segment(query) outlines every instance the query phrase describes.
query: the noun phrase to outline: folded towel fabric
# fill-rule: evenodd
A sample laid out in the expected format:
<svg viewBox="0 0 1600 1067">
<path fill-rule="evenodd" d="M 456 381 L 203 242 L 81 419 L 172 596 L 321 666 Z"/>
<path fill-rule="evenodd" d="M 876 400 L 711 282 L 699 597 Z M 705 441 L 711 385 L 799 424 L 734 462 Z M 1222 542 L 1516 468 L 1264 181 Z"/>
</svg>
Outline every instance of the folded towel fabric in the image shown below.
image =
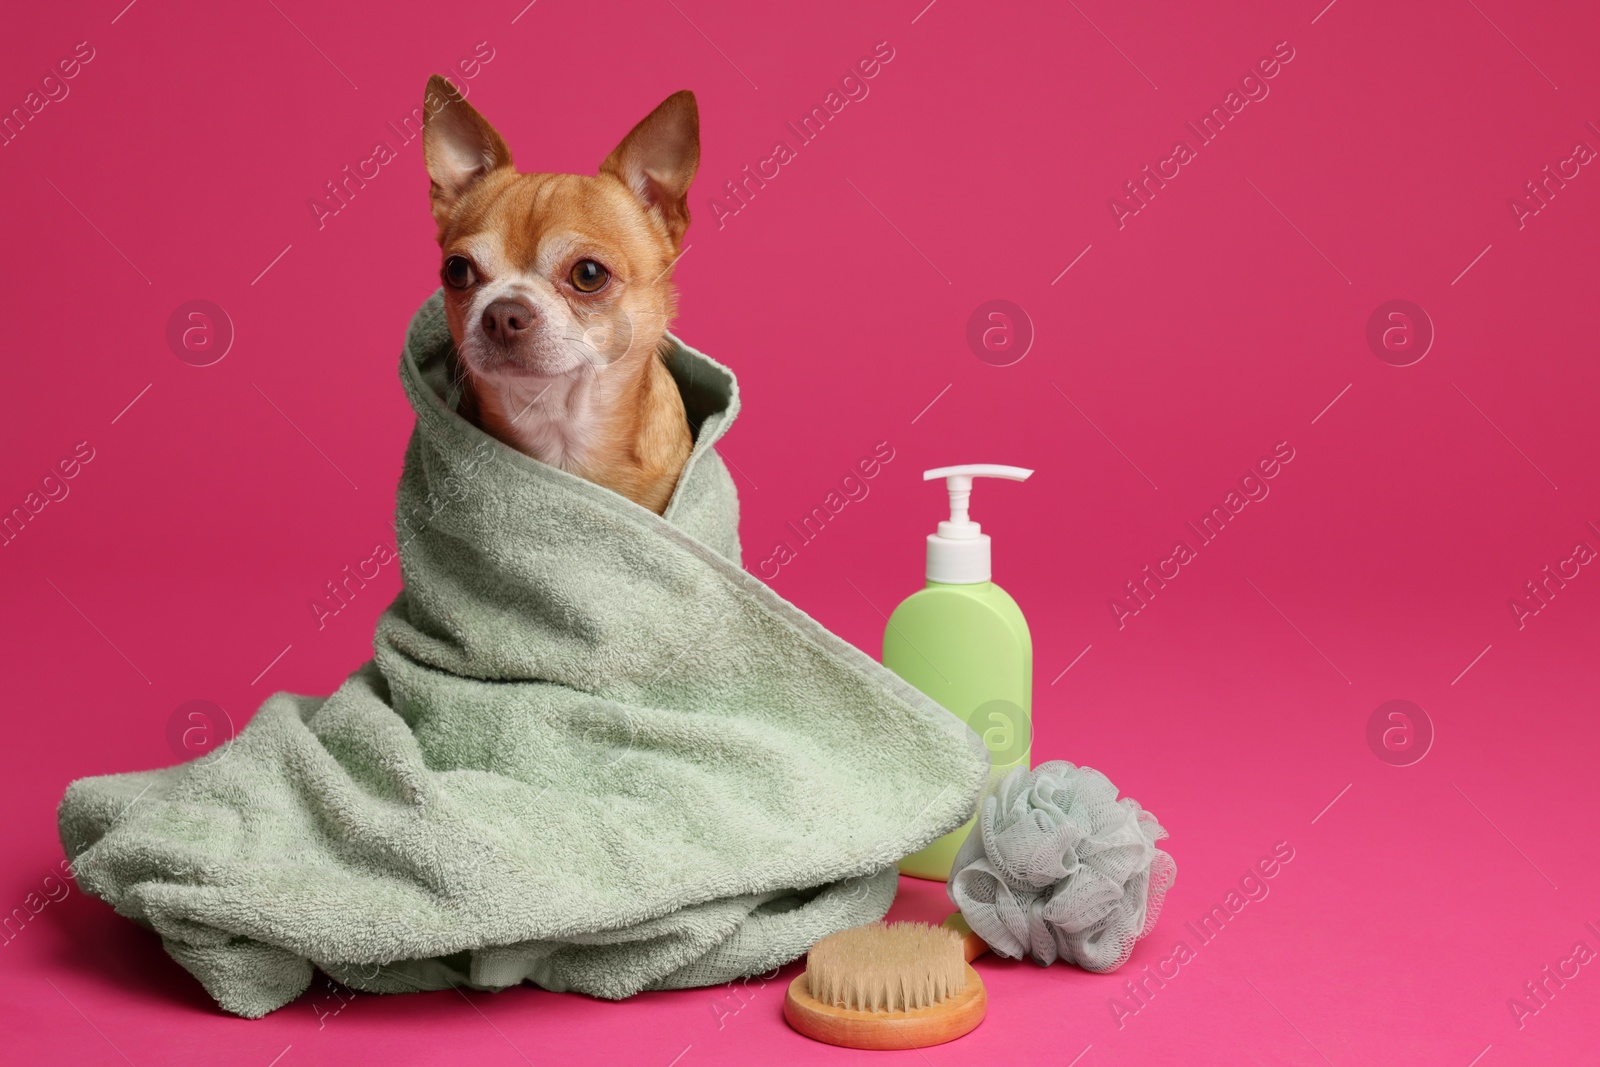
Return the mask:
<svg viewBox="0 0 1600 1067">
<path fill-rule="evenodd" d="M 391 992 L 462 985 L 495 990 L 523 981 L 605 997 L 723 982 L 792 960 L 827 933 L 882 917 L 896 891 L 895 863 L 969 818 L 990 765 L 987 749 L 963 723 L 740 569 L 734 482 L 712 447 L 739 410 L 733 374 L 673 338 L 670 364 L 697 434 L 692 454 L 664 516 L 499 444 L 456 414 L 447 402 L 448 331 L 437 292 L 411 321 L 400 370 L 416 419 L 398 491 L 397 524 L 404 589 L 377 623 L 373 657 L 328 698 L 274 694 L 231 743 L 195 761 L 164 769 L 79 779 L 68 788 L 57 816 L 78 883 L 155 932 L 225 1010 L 256 1018 L 297 998 L 318 968 L 358 989 Z"/>
</svg>

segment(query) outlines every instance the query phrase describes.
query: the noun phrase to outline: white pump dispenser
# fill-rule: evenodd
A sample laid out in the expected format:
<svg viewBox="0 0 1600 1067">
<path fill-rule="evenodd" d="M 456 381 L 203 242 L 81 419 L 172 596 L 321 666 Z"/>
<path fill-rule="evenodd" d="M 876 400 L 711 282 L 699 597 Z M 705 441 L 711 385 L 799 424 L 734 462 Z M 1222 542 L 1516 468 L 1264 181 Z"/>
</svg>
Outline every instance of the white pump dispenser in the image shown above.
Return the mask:
<svg viewBox="0 0 1600 1067">
<path fill-rule="evenodd" d="M 1034 472 L 1030 469 L 995 464 L 969 464 L 932 469 L 924 472 L 924 481 L 942 478 L 946 480 L 950 506 L 950 519 L 939 523 L 937 532 L 927 536 L 926 576 L 929 581 L 945 584 L 977 584 L 991 580 L 991 540 L 969 516 L 968 508 L 974 477 L 994 477 L 1023 482 Z"/>
</svg>

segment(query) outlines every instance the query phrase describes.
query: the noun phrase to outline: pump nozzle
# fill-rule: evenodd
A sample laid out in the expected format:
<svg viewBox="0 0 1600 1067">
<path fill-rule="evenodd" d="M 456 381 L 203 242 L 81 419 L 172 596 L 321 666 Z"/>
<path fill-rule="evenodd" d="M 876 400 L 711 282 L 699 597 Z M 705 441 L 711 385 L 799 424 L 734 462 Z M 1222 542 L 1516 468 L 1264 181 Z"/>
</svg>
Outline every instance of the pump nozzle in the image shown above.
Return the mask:
<svg viewBox="0 0 1600 1067">
<path fill-rule="evenodd" d="M 994 477 L 1023 482 L 1034 472 L 1030 469 L 994 464 L 970 464 L 945 467 L 924 471 L 924 481 L 945 478 L 949 497 L 950 519 L 939 523 L 938 532 L 928 537 L 927 576 L 930 581 L 951 584 L 970 584 L 988 581 L 991 577 L 989 537 L 981 533 L 981 526 L 969 518 L 969 505 L 973 479 L 979 477 Z"/>
</svg>

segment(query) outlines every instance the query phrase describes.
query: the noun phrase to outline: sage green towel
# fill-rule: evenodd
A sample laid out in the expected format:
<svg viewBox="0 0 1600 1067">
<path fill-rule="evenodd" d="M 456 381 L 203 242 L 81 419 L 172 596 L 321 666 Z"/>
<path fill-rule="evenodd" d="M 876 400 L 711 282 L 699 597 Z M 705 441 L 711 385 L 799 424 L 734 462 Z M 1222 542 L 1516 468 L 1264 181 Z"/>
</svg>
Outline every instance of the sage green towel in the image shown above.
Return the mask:
<svg viewBox="0 0 1600 1067">
<path fill-rule="evenodd" d="M 723 366 L 675 341 L 671 364 L 697 432 L 693 452 L 665 516 L 499 444 L 454 413 L 445 400 L 448 333 L 438 293 L 412 319 L 400 371 L 416 417 L 397 496 L 403 591 L 378 622 L 374 656 L 328 698 L 274 694 L 230 744 L 187 765 L 74 781 L 59 808 L 60 833 L 80 885 L 160 934 L 167 949 L 227 1011 L 255 1018 L 290 1002 L 309 985 L 313 965 L 363 991 L 509 986 L 521 981 L 605 997 L 723 982 L 795 959 L 826 933 L 882 917 L 895 894 L 895 862 L 967 820 L 990 765 L 986 748 L 964 724 L 739 568 L 735 486 L 713 447 L 739 410 L 735 379 Z"/>
</svg>

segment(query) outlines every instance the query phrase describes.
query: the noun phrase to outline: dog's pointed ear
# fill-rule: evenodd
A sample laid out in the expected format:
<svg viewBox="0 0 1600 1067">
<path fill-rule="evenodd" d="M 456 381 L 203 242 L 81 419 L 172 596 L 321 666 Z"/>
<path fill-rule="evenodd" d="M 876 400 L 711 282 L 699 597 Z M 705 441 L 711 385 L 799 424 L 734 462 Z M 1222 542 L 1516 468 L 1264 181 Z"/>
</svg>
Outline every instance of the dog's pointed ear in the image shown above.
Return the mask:
<svg viewBox="0 0 1600 1067">
<path fill-rule="evenodd" d="M 511 155 L 504 141 L 489 123 L 467 102 L 447 79 L 434 74 L 428 81 L 424 105 L 423 151 L 429 180 L 433 215 L 443 228 L 460 198 L 473 184 L 492 171 L 512 164 Z"/>
<path fill-rule="evenodd" d="M 689 223 L 687 194 L 699 163 L 699 129 L 697 104 L 692 91 L 675 92 L 637 124 L 601 165 L 600 173 L 613 175 L 622 181 L 649 210 L 658 215 L 675 245 L 680 245 Z"/>
</svg>

